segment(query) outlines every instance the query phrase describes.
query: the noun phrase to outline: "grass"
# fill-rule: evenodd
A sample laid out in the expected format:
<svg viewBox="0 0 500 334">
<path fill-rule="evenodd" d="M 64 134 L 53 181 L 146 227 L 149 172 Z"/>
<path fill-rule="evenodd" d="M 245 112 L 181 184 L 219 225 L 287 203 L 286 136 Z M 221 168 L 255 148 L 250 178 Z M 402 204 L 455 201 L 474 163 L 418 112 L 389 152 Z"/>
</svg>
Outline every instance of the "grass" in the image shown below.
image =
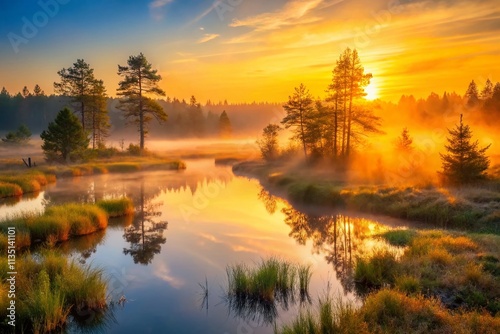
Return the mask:
<svg viewBox="0 0 500 334">
<path fill-rule="evenodd" d="M 500 236 L 492 235 L 467 235 L 436 230 L 425 231 L 407 231 L 405 235 L 414 235 L 408 242 L 403 255 L 398 259 L 393 255 L 387 252 L 376 252 L 372 255 L 358 260 L 355 269 L 355 280 L 360 291 L 364 292 L 383 287 L 390 287 L 409 294 L 423 293 L 428 297 L 440 299 L 445 306 L 451 309 L 462 309 L 480 312 L 488 312 L 493 315 L 500 313 Z M 390 238 L 395 236 L 390 234 L 384 234 Z M 397 240 L 401 240 L 399 233 Z"/>
<path fill-rule="evenodd" d="M 50 183 L 56 182 L 55 175 L 48 173 L 44 173 L 37 171 L 27 171 L 29 172 L 22 173 L 16 172 L 12 174 L 6 174 L 4 173 L 0 174 L 0 198 L 19 196 L 24 194 L 37 192 L 41 190 L 42 187 Z"/>
<path fill-rule="evenodd" d="M 70 261 L 62 255 L 54 251 L 46 250 L 35 256 L 28 253 L 17 258 L 16 264 L 18 273 L 16 277 L 16 327 L 21 332 L 46 333 L 61 330 L 66 323 L 70 314 L 75 314 L 83 310 L 100 312 L 105 309 L 107 285 L 104 279 L 102 270 L 86 266 L 82 266 Z M 8 289 L 5 280 L 7 276 L 7 259 L 0 259 L 1 277 L 0 292 Z M 1 319 L 6 319 L 7 311 L 3 304 L 8 300 L 2 297 L 0 313 Z M 7 331 L 9 327 L 5 322 L 0 323 L 0 329 Z"/>
<path fill-rule="evenodd" d="M 295 265 L 289 262 L 275 258 L 271 258 L 266 260 L 262 260 L 256 267 L 249 267 L 243 264 L 238 264 L 227 267 L 228 285 L 226 296 L 229 307 L 237 316 L 262 319 L 266 323 L 272 323 L 277 315 L 277 305 L 279 304 L 284 310 L 288 309 L 290 302 L 294 302 L 298 291 L 302 302 L 308 294 L 308 287 L 311 275 L 310 266 Z"/>
<path fill-rule="evenodd" d="M 108 226 L 108 217 L 115 217 L 134 214 L 133 205 L 131 200 L 127 198 L 117 199 L 99 201 L 97 204 L 79 204 L 71 203 L 47 208 L 44 214 L 27 213 L 21 216 L 14 217 L 0 222 L 0 250 L 7 250 L 7 238 L 6 240 L 7 227 L 12 226 L 16 227 L 16 247 L 20 249 L 27 247 L 36 242 L 44 242 L 50 245 L 67 240 L 73 237 L 81 236 L 91 234 L 104 229 Z"/>
<path fill-rule="evenodd" d="M 453 312 L 444 307 L 437 299 L 427 298 L 421 295 L 409 296 L 397 291 L 384 289 L 368 296 L 364 304 L 359 308 L 355 308 L 350 302 L 342 302 L 340 298 L 334 299 L 329 297 L 318 301 L 317 309 L 314 313 L 311 309 L 303 310 L 291 324 L 275 329 L 275 334 L 355 333 L 365 334 L 376 333 L 400 334 L 407 333 L 459 333 L 464 334 L 487 333 L 500 333 L 500 318 L 485 314 L 474 312 Z"/>
<path fill-rule="evenodd" d="M 276 298 L 280 298 L 284 296 L 291 295 L 296 291 L 307 292 L 312 273 L 309 266 L 294 265 L 286 261 L 275 258 L 271 258 L 263 261 L 255 268 L 250 268 L 243 264 L 239 264 L 232 266 L 228 266 L 226 270 L 229 284 L 227 292 L 229 296 L 240 296 L 246 298 L 273 302 Z"/>
<path fill-rule="evenodd" d="M 404 229 L 393 229 L 395 230 L 390 230 L 380 235 L 381 238 L 386 240 L 389 244 L 396 246 L 406 246 L 410 244 L 410 243 L 416 235 L 416 233 L 414 230 Z"/>
<path fill-rule="evenodd" d="M 135 211 L 134 205 L 131 199 L 124 197 L 123 198 L 113 199 L 101 200 L 95 203 L 96 205 L 104 210 L 108 215 L 108 217 L 118 217 L 132 215 Z"/>
</svg>

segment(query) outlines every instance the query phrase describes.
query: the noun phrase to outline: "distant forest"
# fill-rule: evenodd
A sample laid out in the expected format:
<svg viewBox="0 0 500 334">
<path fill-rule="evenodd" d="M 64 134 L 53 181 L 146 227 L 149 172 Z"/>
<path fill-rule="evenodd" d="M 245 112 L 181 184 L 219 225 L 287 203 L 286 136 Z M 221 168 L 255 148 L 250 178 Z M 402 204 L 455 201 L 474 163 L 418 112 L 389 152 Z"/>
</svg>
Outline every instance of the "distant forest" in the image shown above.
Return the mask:
<svg viewBox="0 0 500 334">
<path fill-rule="evenodd" d="M 223 101 L 214 103 L 209 100 L 202 106 L 193 96 L 190 101 L 181 100 L 174 98 L 159 99 L 158 101 L 168 115 L 168 121 L 164 124 L 153 122 L 150 126 L 150 136 L 161 139 L 217 137 L 220 133 L 218 127 L 220 115 L 226 110 L 231 124 L 233 136 L 246 136 L 257 135 L 268 123 L 277 123 L 284 116 L 283 103 L 257 103 L 233 104 Z M 386 126 L 390 123 L 406 125 L 410 118 L 425 126 L 442 124 L 444 117 L 470 110 L 469 119 L 486 124 L 496 124 L 500 118 L 500 83 L 493 84 L 488 80 L 481 88 L 473 80 L 464 95 L 446 92 L 441 95 L 432 92 L 427 98 L 416 98 L 411 95 L 403 95 L 397 104 L 378 100 L 369 102 L 377 115 L 381 116 Z M 64 107 L 72 107 L 71 98 L 57 95 L 46 96 L 37 85 L 33 92 L 26 90 L 13 96 L 3 88 L 0 92 L 0 132 L 12 131 L 24 123 L 35 134 L 40 134 Z M 110 134 L 113 139 L 126 138 L 135 133 L 134 127 L 127 127 L 123 112 L 117 108 L 118 98 L 106 98 L 111 125 Z"/>
<path fill-rule="evenodd" d="M 231 104 L 226 101 L 214 103 L 208 100 L 203 107 L 193 96 L 189 101 L 181 100 L 174 98 L 169 98 L 157 100 L 169 117 L 165 125 L 153 121 L 150 125 L 150 137 L 171 139 L 178 138 L 194 138 L 219 137 L 219 120 L 222 113 L 226 111 L 229 118 L 234 136 L 240 136 L 253 135 L 261 130 L 268 123 L 283 116 L 282 104 L 272 103 L 259 103 Z M 0 132 L 12 131 L 24 123 L 36 135 L 46 129 L 49 123 L 54 120 L 58 112 L 65 107 L 73 108 L 72 97 L 54 95 L 46 96 L 43 92 L 31 93 L 25 89 L 23 93 L 12 95 L 4 89 L 0 93 Z M 135 127 L 126 126 L 126 121 L 121 110 L 117 109 L 118 98 L 107 98 L 107 109 L 109 113 L 111 126 L 110 136 L 116 139 L 136 134 Z"/>
</svg>

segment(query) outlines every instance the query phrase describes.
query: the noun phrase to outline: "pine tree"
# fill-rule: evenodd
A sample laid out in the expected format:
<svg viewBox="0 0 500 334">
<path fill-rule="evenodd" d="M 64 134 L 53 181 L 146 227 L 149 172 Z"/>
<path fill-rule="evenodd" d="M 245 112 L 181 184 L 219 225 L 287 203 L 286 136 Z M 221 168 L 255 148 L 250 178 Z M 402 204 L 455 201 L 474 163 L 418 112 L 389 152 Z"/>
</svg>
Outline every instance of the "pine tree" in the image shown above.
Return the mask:
<svg viewBox="0 0 500 334">
<path fill-rule="evenodd" d="M 158 83 L 161 79 L 161 76 L 157 74 L 157 70 L 153 70 L 151 65 L 141 52 L 138 56 L 130 56 L 128 60 L 128 66 L 122 66 L 118 65 L 118 74 L 124 78 L 119 83 L 119 87 L 117 90 L 117 95 L 122 96 L 118 108 L 125 112 L 125 117 L 129 119 L 137 125 L 140 136 L 140 148 L 142 153 L 145 146 L 145 137 L 148 131 L 147 124 L 151 121 L 152 117 L 156 118 L 159 123 L 167 120 L 167 115 L 161 106 L 155 101 L 145 95 L 152 94 L 161 96 L 165 96 L 165 92 L 158 87 Z"/>
<path fill-rule="evenodd" d="M 36 84 L 33 90 L 34 96 L 43 96 L 45 95 L 43 90 L 42 90 L 38 84 Z"/>
<path fill-rule="evenodd" d="M 22 93 L 23 97 L 26 98 L 30 96 L 31 96 L 31 94 L 28 89 L 27 86 L 24 86 Z"/>
<path fill-rule="evenodd" d="M 447 139 L 449 145 L 445 145 L 447 152 L 446 154 L 441 154 L 442 164 L 442 170 L 441 174 L 448 183 L 460 185 L 474 182 L 486 178 L 486 171 L 489 167 L 490 162 L 488 157 L 485 155 L 490 145 L 479 149 L 479 141 L 471 142 L 472 132 L 468 125 L 464 125 L 462 114 L 459 123 L 454 129 L 448 131 L 450 136 Z"/>
<path fill-rule="evenodd" d="M 468 88 L 465 94 L 465 96 L 467 99 L 467 106 L 469 107 L 473 107 L 478 104 L 479 100 L 479 95 L 477 86 L 474 80 L 470 83 Z"/>
<path fill-rule="evenodd" d="M 313 100 L 311 95 L 305 85 L 301 84 L 298 88 L 297 86 L 293 95 L 289 97 L 288 103 L 283 106 L 287 114 L 281 122 L 287 128 L 294 127 L 294 131 L 295 137 L 299 139 L 303 147 L 304 155 L 307 160 L 306 127 L 306 123 L 313 109 Z"/>
<path fill-rule="evenodd" d="M 43 141 L 42 148 L 47 160 L 61 160 L 67 162 L 71 161 L 71 158 L 85 150 L 88 146 L 89 140 L 79 120 L 68 108 L 65 108 L 60 111 L 53 122 L 49 123 L 47 130 L 44 130 L 40 136 Z"/>
<path fill-rule="evenodd" d="M 87 128 L 91 130 L 91 140 L 93 149 L 101 147 L 104 145 L 104 140 L 108 135 L 110 125 L 108 111 L 107 107 L 106 92 L 103 81 L 101 80 L 95 80 L 89 95 L 88 108 L 89 120 Z"/>
<path fill-rule="evenodd" d="M 219 131 L 219 135 L 224 138 L 230 138 L 232 135 L 232 128 L 230 120 L 225 110 L 220 114 L 218 126 Z"/>
<path fill-rule="evenodd" d="M 94 70 L 82 59 L 78 59 L 71 68 L 64 68 L 58 72 L 61 80 L 59 83 L 54 82 L 54 88 L 56 92 L 62 95 L 71 97 L 73 102 L 75 105 L 76 112 L 80 113 L 82 126 L 85 131 L 86 127 L 86 121 L 85 119 L 87 112 L 85 107 L 94 83 L 95 83 Z"/>
<path fill-rule="evenodd" d="M 408 152 L 412 150 L 413 150 L 413 140 L 411 137 L 407 128 L 404 128 L 400 136 L 397 140 L 396 146 L 397 150 L 404 152 Z"/>
<path fill-rule="evenodd" d="M 490 79 L 487 79 L 485 86 L 481 92 L 481 97 L 483 100 L 487 100 L 491 98 L 492 97 L 494 88 L 492 83 Z"/>
</svg>

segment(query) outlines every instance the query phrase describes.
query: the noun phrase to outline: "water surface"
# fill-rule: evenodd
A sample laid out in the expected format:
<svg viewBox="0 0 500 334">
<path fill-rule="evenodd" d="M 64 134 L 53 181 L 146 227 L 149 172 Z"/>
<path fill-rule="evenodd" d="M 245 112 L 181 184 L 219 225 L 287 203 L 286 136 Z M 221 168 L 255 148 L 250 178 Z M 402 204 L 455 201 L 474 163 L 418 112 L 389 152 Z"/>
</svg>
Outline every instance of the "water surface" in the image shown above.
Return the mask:
<svg viewBox="0 0 500 334">
<path fill-rule="evenodd" d="M 259 185 L 258 181 L 234 175 L 228 166 L 216 166 L 213 160 L 188 160 L 188 169 L 184 171 L 144 172 L 125 175 L 102 175 L 60 180 L 37 195 L 14 202 L 0 202 L 0 217 L 28 210 L 43 211 L 46 206 L 73 201 L 86 202 L 125 195 L 132 198 L 136 207 L 136 216 L 112 220 L 107 230 L 61 244 L 59 248 L 81 263 L 102 267 L 109 281 L 111 306 L 104 322 L 96 313 L 81 313 L 80 325 L 73 323 L 67 332 L 78 333 L 90 331 L 112 333 L 272 333 L 274 321 L 278 325 L 289 322 L 308 302 L 300 302 L 300 298 L 276 305 L 276 313 L 269 317 L 269 309 L 242 309 L 228 302 L 225 296 L 227 266 L 238 263 L 253 265 L 263 258 L 274 256 L 298 263 L 311 265 L 313 272 L 309 294 L 312 303 L 329 292 L 350 300 L 356 300 L 352 271 L 354 259 L 385 244 L 371 236 L 389 228 L 375 220 L 333 212 L 313 214 L 297 210 L 285 201 L 273 196 Z M 204 294 L 201 285 L 208 287 L 208 299 Z"/>
</svg>

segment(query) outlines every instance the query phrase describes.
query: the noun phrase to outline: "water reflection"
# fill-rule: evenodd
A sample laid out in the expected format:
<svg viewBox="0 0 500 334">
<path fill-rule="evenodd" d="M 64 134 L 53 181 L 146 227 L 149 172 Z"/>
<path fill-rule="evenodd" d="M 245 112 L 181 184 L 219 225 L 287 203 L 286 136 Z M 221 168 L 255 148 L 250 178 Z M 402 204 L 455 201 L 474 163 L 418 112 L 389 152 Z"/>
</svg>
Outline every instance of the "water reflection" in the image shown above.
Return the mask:
<svg viewBox="0 0 500 334">
<path fill-rule="evenodd" d="M 145 195 L 144 180 L 140 181 L 139 204 L 137 207 L 137 218 L 131 226 L 125 228 L 123 238 L 130 243 L 129 248 L 123 248 L 123 254 L 132 256 L 134 263 L 139 264 L 147 265 L 151 263 L 155 255 L 161 253 L 161 246 L 166 242 L 166 238 L 162 235 L 167 228 L 168 222 L 158 220 L 162 213 L 159 208 L 163 203 L 154 201 L 156 194 Z"/>
<path fill-rule="evenodd" d="M 271 193 L 264 188 L 262 186 L 261 189 L 258 195 L 258 197 L 264 204 L 267 212 L 272 215 L 276 212 L 277 208 L 277 197 L 274 196 L 270 194 Z"/>
<path fill-rule="evenodd" d="M 297 210 L 292 207 L 286 207 L 281 210 L 286 215 L 285 222 L 291 229 L 289 236 L 295 239 L 300 245 L 305 245 L 309 239 L 312 243 L 312 252 L 316 254 L 324 254 L 325 260 L 332 265 L 335 271 L 337 278 L 341 283 L 344 289 L 345 294 L 354 290 L 353 271 L 355 259 L 368 253 L 378 246 L 382 247 L 386 245 L 383 242 L 372 239 L 374 235 L 378 234 L 387 229 L 387 228 L 373 221 L 360 218 L 354 218 L 342 214 L 320 215 L 316 215 L 306 214 Z"/>
</svg>

